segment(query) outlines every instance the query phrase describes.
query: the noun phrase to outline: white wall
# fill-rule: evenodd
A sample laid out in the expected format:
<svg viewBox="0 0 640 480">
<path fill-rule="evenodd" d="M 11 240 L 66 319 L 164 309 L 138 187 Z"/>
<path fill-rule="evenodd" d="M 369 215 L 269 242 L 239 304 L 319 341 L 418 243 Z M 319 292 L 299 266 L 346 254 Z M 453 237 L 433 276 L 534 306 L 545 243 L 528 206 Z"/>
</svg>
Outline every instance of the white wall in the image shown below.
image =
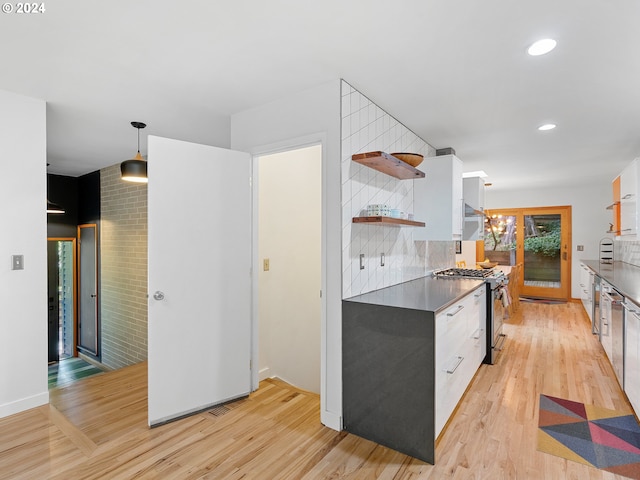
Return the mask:
<svg viewBox="0 0 640 480">
<path fill-rule="evenodd" d="M 258 179 L 259 201 L 258 256 L 261 266 L 264 259 L 269 258 L 269 270 L 259 269 L 259 366 L 261 378 L 277 377 L 302 389 L 320 393 L 320 350 L 321 306 L 319 293 L 321 289 L 321 193 L 322 149 L 320 145 L 260 157 Z"/>
<path fill-rule="evenodd" d="M 580 299 L 579 274 L 580 259 L 594 260 L 598 258 L 598 248 L 600 240 L 611 235 L 605 233 L 608 228 L 612 218 L 612 213 L 605 208 L 612 203 L 612 189 L 610 179 L 603 179 L 601 183 L 579 187 L 539 189 L 510 191 L 493 190 L 488 186 L 485 192 L 485 209 L 536 207 L 541 206 L 559 206 L 568 205 L 572 206 L 572 280 L 571 297 Z M 577 251 L 577 245 L 584 245 L 584 251 Z"/>
<path fill-rule="evenodd" d="M 321 423 L 337 430 L 342 428 L 341 315 L 342 283 L 341 278 L 341 214 L 340 155 L 340 81 L 336 80 L 299 93 L 294 93 L 286 98 L 233 115 L 231 119 L 231 148 L 250 152 L 255 155 L 263 154 L 312 143 L 322 142 L 323 171 L 323 219 L 326 235 L 323 239 L 324 276 L 322 280 L 324 299 L 324 320 L 321 331 Z"/>
<path fill-rule="evenodd" d="M 49 399 L 47 381 L 47 276 L 46 243 L 47 233 L 45 201 L 46 181 L 46 105 L 44 101 L 0 91 L 0 195 L 0 204 L 4 205 L 3 214 L 5 219 L 0 237 L 0 328 L 3 340 L 0 350 L 0 418 L 47 403 Z M 24 271 L 11 271 L 11 255 L 24 255 Z"/>
</svg>

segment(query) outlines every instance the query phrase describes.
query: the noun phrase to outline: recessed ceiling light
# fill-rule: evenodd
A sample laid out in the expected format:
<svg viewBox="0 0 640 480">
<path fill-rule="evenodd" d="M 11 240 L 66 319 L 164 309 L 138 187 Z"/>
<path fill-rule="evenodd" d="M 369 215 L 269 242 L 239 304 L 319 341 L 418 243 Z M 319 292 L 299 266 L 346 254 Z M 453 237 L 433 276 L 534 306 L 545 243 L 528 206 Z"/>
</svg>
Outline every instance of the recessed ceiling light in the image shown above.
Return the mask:
<svg viewBox="0 0 640 480">
<path fill-rule="evenodd" d="M 538 127 L 538 130 L 542 131 L 546 131 L 555 129 L 557 125 L 550 123 L 549 124 L 545 124 Z"/>
<path fill-rule="evenodd" d="M 543 55 L 553 50 L 556 46 L 557 42 L 552 39 L 543 39 L 538 41 L 537 41 L 530 46 L 527 51 L 529 55 L 536 56 Z"/>
</svg>

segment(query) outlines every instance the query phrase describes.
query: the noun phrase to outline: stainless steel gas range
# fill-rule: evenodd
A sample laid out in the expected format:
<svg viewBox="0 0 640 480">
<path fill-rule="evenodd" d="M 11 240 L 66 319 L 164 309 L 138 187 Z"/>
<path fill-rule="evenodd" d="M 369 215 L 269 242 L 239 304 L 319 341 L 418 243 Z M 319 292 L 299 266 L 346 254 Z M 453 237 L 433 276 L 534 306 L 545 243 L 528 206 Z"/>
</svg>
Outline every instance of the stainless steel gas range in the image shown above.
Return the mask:
<svg viewBox="0 0 640 480">
<path fill-rule="evenodd" d="M 487 299 L 486 303 L 487 307 L 487 354 L 483 363 L 490 364 L 495 364 L 498 354 L 502 349 L 506 336 L 503 332 L 503 298 L 507 293 L 506 289 L 507 279 L 502 271 L 494 269 L 481 269 L 449 268 L 433 271 L 433 276 L 448 278 L 471 278 L 484 280 L 487 285 Z"/>
</svg>

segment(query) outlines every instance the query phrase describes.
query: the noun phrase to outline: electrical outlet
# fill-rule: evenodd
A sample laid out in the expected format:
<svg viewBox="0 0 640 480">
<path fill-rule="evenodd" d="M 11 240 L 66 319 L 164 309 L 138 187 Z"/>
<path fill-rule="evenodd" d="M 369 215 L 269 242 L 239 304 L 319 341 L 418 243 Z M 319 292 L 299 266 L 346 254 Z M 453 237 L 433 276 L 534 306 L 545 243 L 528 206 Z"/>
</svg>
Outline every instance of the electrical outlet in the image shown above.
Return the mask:
<svg viewBox="0 0 640 480">
<path fill-rule="evenodd" d="M 584 246 L 582 245 L 577 245 L 577 251 L 584 251 Z"/>
<path fill-rule="evenodd" d="M 265 258 L 263 261 L 263 270 L 265 271 L 269 271 L 270 267 L 270 262 L 268 258 Z"/>
</svg>

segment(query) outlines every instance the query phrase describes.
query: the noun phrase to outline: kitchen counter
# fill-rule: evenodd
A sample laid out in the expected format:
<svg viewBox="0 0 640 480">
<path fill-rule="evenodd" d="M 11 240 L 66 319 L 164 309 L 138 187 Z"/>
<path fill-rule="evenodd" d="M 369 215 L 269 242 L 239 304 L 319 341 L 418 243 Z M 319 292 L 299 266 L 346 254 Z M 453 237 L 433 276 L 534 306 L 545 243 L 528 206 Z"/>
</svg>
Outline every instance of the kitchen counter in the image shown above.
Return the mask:
<svg viewBox="0 0 640 480">
<path fill-rule="evenodd" d="M 349 298 L 344 301 L 361 303 L 430 312 L 438 312 L 446 308 L 460 298 L 483 285 L 484 280 L 433 277 L 428 276 Z"/>
<path fill-rule="evenodd" d="M 482 279 L 455 279 L 428 276 L 346 299 L 342 303 L 342 349 L 343 427 L 347 431 L 430 463 L 435 462 L 435 440 L 450 414 L 447 408 L 455 406 L 477 370 L 486 352 L 480 348 L 486 344 L 486 339 L 481 339 L 478 346 L 472 344 L 482 337 L 473 334 L 485 331 L 486 316 L 478 314 L 478 310 L 485 313 L 485 293 L 478 295 L 474 292 L 485 284 Z M 446 368 L 450 360 L 457 360 L 457 366 L 449 372 Z"/>
<path fill-rule="evenodd" d="M 640 267 L 623 262 L 616 261 L 612 264 L 603 264 L 596 260 L 579 260 L 593 271 L 600 277 L 609 283 L 624 296 L 640 306 Z"/>
</svg>

